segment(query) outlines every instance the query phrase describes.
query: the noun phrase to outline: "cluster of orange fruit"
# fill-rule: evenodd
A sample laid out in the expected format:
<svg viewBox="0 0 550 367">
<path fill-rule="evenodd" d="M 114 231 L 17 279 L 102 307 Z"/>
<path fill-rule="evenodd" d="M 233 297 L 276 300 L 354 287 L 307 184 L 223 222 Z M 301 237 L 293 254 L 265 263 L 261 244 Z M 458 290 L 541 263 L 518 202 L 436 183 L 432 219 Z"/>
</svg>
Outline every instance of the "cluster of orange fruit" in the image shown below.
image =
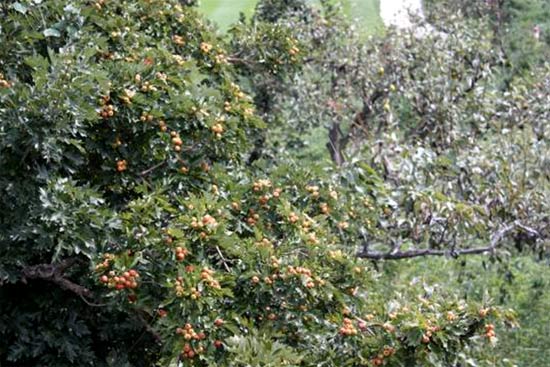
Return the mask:
<svg viewBox="0 0 550 367">
<path fill-rule="evenodd" d="M 117 290 L 130 289 L 134 289 L 138 287 L 137 279 L 141 276 L 139 274 L 135 269 L 130 269 L 122 274 L 117 276 L 114 271 L 110 271 L 108 275 L 103 275 L 100 277 L 100 281 L 108 286 L 113 287 Z"/>
<path fill-rule="evenodd" d="M 266 188 L 270 188 L 272 185 L 271 181 L 268 179 L 259 179 L 253 183 L 252 188 L 254 192 L 258 192 Z"/>
<path fill-rule="evenodd" d="M 176 334 L 181 335 L 183 336 L 185 340 L 202 340 L 206 338 L 206 336 L 204 332 L 202 332 L 196 333 L 191 324 L 187 323 L 188 324 L 185 324 L 183 328 L 177 328 L 176 330 Z"/>
<path fill-rule="evenodd" d="M 308 277 L 312 277 L 312 272 L 309 268 L 298 266 L 299 267 L 290 266 L 289 265 L 287 270 L 289 274 L 294 275 L 304 275 Z"/>
<path fill-rule="evenodd" d="M 311 270 L 307 268 L 298 266 L 299 267 L 288 266 L 287 271 L 288 274 L 292 276 L 303 276 L 305 279 L 305 286 L 310 289 L 315 287 L 315 280 L 317 280 L 318 284 L 322 286 L 325 284 L 325 280 L 314 277 Z"/>
<path fill-rule="evenodd" d="M 258 203 L 263 207 L 267 207 L 267 204 L 270 198 L 270 196 L 268 195 L 263 195 L 258 199 Z"/>
<path fill-rule="evenodd" d="M 175 292 L 177 297 L 183 297 L 184 295 L 184 281 L 182 277 L 178 276 L 175 281 Z M 201 293 L 197 288 L 193 287 L 191 288 L 190 289 L 190 295 L 191 299 L 196 300 L 200 298 L 201 297 Z M 186 272 L 190 272 L 194 271 L 194 267 L 192 265 L 188 265 L 187 267 L 186 265 Z"/>
<path fill-rule="evenodd" d="M 157 88 L 148 81 L 144 81 L 140 89 L 141 91 L 145 93 L 155 91 L 157 91 Z"/>
<path fill-rule="evenodd" d="M 104 96 L 99 99 L 99 103 L 102 107 L 101 112 L 100 110 L 99 114 L 103 119 L 107 119 L 113 117 L 115 113 L 114 106 L 111 104 L 109 104 L 110 100 L 110 96 Z"/>
<path fill-rule="evenodd" d="M 127 161 L 123 159 L 124 160 L 118 160 L 116 163 L 116 170 L 119 172 L 125 172 L 123 171 L 127 170 Z"/>
<path fill-rule="evenodd" d="M 208 214 L 205 214 L 200 221 L 196 218 L 194 217 L 192 218 L 191 227 L 194 229 L 198 229 L 202 228 L 206 226 L 208 228 L 216 228 L 218 225 L 217 220 L 212 216 Z"/>
<path fill-rule="evenodd" d="M 178 246 L 177 248 L 176 246 L 175 252 L 177 261 L 183 261 L 187 255 L 188 254 L 188 250 L 180 246 Z"/>
<path fill-rule="evenodd" d="M 176 45 L 181 46 L 185 44 L 185 41 L 183 37 L 178 35 L 174 35 L 173 37 L 172 35 L 172 40 Z"/>
<path fill-rule="evenodd" d="M 267 238 L 263 238 L 261 241 L 257 241 L 256 244 L 256 246 L 261 247 L 271 248 L 272 246 L 272 245 L 271 241 Z"/>
<path fill-rule="evenodd" d="M 271 256 L 270 260 L 271 262 L 271 266 L 276 269 L 279 268 L 280 264 L 280 260 L 276 257 L 275 256 Z"/>
<path fill-rule="evenodd" d="M 124 94 L 119 97 L 122 102 L 127 105 L 129 105 L 132 103 L 132 99 L 135 95 L 135 91 L 127 89 L 125 89 L 124 92 Z"/>
<path fill-rule="evenodd" d="M 257 214 L 253 208 L 250 208 L 248 212 L 248 216 L 246 220 L 247 224 L 254 226 L 260 218 L 259 214 Z"/>
<path fill-rule="evenodd" d="M 204 42 L 203 41 L 200 45 L 200 50 L 204 53 L 206 54 L 210 52 L 212 48 L 212 45 L 208 43 Z"/>
<path fill-rule="evenodd" d="M 385 345 L 382 351 L 382 352 L 375 357 L 371 360 L 372 365 L 376 366 L 380 366 L 384 364 L 384 359 L 389 357 L 395 354 L 395 348 Z"/>
<path fill-rule="evenodd" d="M 175 281 L 175 288 L 176 296 L 181 297 L 182 297 L 184 293 L 184 289 L 183 284 L 184 282 L 182 277 L 177 277 L 177 278 Z"/>
<path fill-rule="evenodd" d="M 448 311 L 446 315 L 446 317 L 447 321 L 451 321 L 449 322 L 455 321 L 458 317 L 454 312 L 450 311 Z"/>
<path fill-rule="evenodd" d="M 295 212 L 291 212 L 288 219 L 290 223 L 294 224 L 295 223 L 299 220 L 299 217 Z"/>
<path fill-rule="evenodd" d="M 421 342 L 425 344 L 429 343 L 431 340 L 433 333 L 440 331 L 442 329 L 438 326 L 430 326 L 426 329 L 428 330 L 422 335 Z M 453 320 L 449 320 L 449 321 L 453 321 L 454 319 Z"/>
<path fill-rule="evenodd" d="M 239 85 L 235 84 L 236 83 L 231 83 L 231 87 L 232 91 L 234 97 L 238 99 L 251 99 L 240 89 Z"/>
<path fill-rule="evenodd" d="M 10 82 L 5 79 L 3 74 L 1 72 L 0 75 L 0 87 L 5 88 L 9 88 L 13 85 Z"/>
<path fill-rule="evenodd" d="M 154 118 L 155 117 L 151 114 L 147 112 L 142 112 L 141 116 L 140 117 L 140 121 L 145 122 L 152 122 Z"/>
<path fill-rule="evenodd" d="M 488 340 L 493 340 L 496 336 L 496 334 L 494 330 L 494 325 L 492 324 L 486 324 L 485 327 L 485 336 L 490 339 Z"/>
<path fill-rule="evenodd" d="M 200 298 L 201 296 L 201 292 L 195 288 L 191 288 L 191 296 L 190 294 L 191 299 L 196 300 Z"/>
<path fill-rule="evenodd" d="M 176 131 L 172 131 L 170 134 L 171 138 L 171 142 L 173 146 L 174 151 L 179 152 L 181 151 L 181 149 L 183 142 L 181 138 L 177 132 Z"/>
<path fill-rule="evenodd" d="M 322 214 L 329 214 L 330 210 L 330 209 L 327 203 L 322 203 L 318 205 Z"/>
<path fill-rule="evenodd" d="M 346 221 L 339 221 L 337 225 L 339 229 L 345 230 L 349 228 L 349 223 Z"/>
<path fill-rule="evenodd" d="M 300 49 L 298 47 L 294 46 L 292 46 L 289 50 L 289 54 L 293 56 L 299 53 Z"/>
<path fill-rule="evenodd" d="M 276 280 L 276 277 L 277 273 L 276 275 L 275 273 L 274 278 L 272 278 L 268 276 L 264 277 L 264 283 L 268 285 L 272 285 L 273 283 L 273 279 L 275 278 Z"/>
<path fill-rule="evenodd" d="M 163 120 L 159 120 L 158 124 L 160 131 L 165 132 L 169 129 L 168 128 L 165 121 Z"/>
<path fill-rule="evenodd" d="M 357 335 L 358 331 L 353 324 L 352 320 L 348 318 L 344 318 L 343 321 L 343 325 L 339 330 L 339 334 L 343 336 L 352 336 Z"/>
<path fill-rule="evenodd" d="M 186 323 L 183 328 L 176 328 L 176 335 L 182 335 L 186 341 L 192 341 L 190 340 L 200 341 L 206 339 L 206 334 L 203 332 L 195 332 L 191 324 Z M 200 345 L 194 350 L 188 342 L 182 347 L 182 354 L 183 358 L 193 359 L 196 355 L 204 352 L 204 347 Z"/>
<path fill-rule="evenodd" d="M 198 354 L 202 353 L 204 350 L 205 349 L 201 346 L 200 346 L 195 350 L 190 346 L 191 345 L 187 343 L 183 346 L 182 351 L 182 357 L 188 359 L 192 359 Z"/>
<path fill-rule="evenodd" d="M 216 64 L 227 64 L 228 62 L 228 60 L 225 54 L 221 53 L 215 56 L 215 60 Z"/>
<path fill-rule="evenodd" d="M 220 289 L 221 287 L 218 281 L 213 277 L 214 273 L 214 271 L 205 267 L 201 270 L 200 278 L 203 280 L 211 287 L 216 289 Z"/>
<path fill-rule="evenodd" d="M 115 257 L 113 254 L 107 253 L 103 255 L 103 261 L 95 266 L 95 270 L 98 271 L 102 271 L 108 268 L 109 268 L 111 261 L 112 261 L 116 258 Z"/>
<path fill-rule="evenodd" d="M 214 124 L 211 128 L 211 130 L 215 135 L 218 139 L 221 138 L 223 131 L 224 133 L 224 128 L 221 122 L 221 120 L 220 120 Z"/>
<path fill-rule="evenodd" d="M 319 187 L 315 185 L 307 185 L 305 188 L 311 195 L 314 198 L 318 198 L 320 194 L 319 191 Z"/>
<path fill-rule="evenodd" d="M 320 242 L 315 233 L 309 233 L 307 237 L 307 242 L 311 245 L 318 245 L 319 243 Z M 309 230 L 309 228 L 303 226 L 304 230 L 307 231 Z"/>
</svg>

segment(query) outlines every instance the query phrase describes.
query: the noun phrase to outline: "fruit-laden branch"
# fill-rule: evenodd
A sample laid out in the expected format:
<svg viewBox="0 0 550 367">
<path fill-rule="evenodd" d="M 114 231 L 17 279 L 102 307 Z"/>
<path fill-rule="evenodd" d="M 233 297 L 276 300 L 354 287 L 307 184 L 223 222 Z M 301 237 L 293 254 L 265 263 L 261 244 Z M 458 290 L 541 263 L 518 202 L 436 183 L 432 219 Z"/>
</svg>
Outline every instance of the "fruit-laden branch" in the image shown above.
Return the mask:
<svg viewBox="0 0 550 367">
<path fill-rule="evenodd" d="M 90 297 L 93 293 L 85 287 L 75 283 L 63 276 L 65 271 L 65 270 L 77 263 L 79 259 L 71 258 L 72 259 L 67 259 L 55 264 L 42 264 L 25 267 L 22 271 L 23 279 L 24 283 L 28 279 L 39 279 L 51 282 L 57 285 L 61 288 L 81 296 Z"/>
<path fill-rule="evenodd" d="M 451 256 L 455 257 L 463 255 L 481 254 L 485 253 L 492 252 L 500 245 L 502 240 L 508 233 L 517 228 L 529 233 L 531 236 L 540 237 L 540 234 L 534 229 L 524 225 L 517 221 L 505 226 L 492 235 L 489 245 L 483 247 L 479 247 L 459 249 L 442 250 L 430 249 L 418 249 L 414 250 L 400 251 L 398 245 L 388 252 L 376 252 L 368 251 L 368 247 L 356 255 L 360 258 L 363 258 L 375 260 L 395 260 L 426 256 Z"/>
</svg>

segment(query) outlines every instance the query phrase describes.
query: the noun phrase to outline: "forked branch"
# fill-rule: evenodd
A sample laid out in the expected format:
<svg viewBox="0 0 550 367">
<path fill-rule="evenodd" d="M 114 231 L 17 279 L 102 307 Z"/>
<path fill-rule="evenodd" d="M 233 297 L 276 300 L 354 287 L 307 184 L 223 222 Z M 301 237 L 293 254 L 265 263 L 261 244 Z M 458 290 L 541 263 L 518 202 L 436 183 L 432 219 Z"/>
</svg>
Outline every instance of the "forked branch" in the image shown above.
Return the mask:
<svg viewBox="0 0 550 367">
<path fill-rule="evenodd" d="M 423 249 L 417 249 L 402 251 L 393 249 L 388 252 L 369 251 L 368 247 L 356 255 L 361 258 L 376 260 L 395 260 L 426 256 L 451 256 L 455 257 L 465 255 L 492 253 L 500 246 L 504 237 L 512 231 L 518 228 L 526 232 L 535 237 L 540 237 L 540 234 L 534 229 L 524 225 L 517 221 L 515 221 L 505 226 L 491 236 L 491 240 L 488 246 L 468 248 L 455 248 L 451 250 Z"/>
<path fill-rule="evenodd" d="M 93 294 L 89 289 L 73 282 L 64 276 L 65 270 L 77 263 L 78 259 L 70 258 L 72 259 L 67 259 L 55 264 L 42 264 L 25 267 L 22 271 L 24 281 L 27 279 L 39 279 L 51 282 L 63 289 L 85 297 L 89 297 Z"/>
</svg>

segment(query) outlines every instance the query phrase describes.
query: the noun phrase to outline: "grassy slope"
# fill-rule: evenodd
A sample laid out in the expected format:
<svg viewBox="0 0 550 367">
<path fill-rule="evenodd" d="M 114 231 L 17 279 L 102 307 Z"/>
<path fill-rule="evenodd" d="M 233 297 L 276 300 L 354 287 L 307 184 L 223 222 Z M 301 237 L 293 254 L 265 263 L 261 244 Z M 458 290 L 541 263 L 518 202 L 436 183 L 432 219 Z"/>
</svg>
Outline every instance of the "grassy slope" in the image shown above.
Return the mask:
<svg viewBox="0 0 550 367">
<path fill-rule="evenodd" d="M 383 24 L 379 14 L 380 14 L 380 6 L 379 0 L 348 0 L 344 2 L 346 12 L 352 17 L 357 19 L 366 29 L 365 34 L 371 34 L 376 33 L 383 28 Z"/>
<path fill-rule="evenodd" d="M 251 15 L 258 0 L 200 0 L 200 10 L 204 12 L 210 19 L 219 25 L 220 29 L 225 30 L 234 22 L 238 19 L 240 13 L 243 12 L 247 17 Z"/>
<path fill-rule="evenodd" d="M 220 29 L 225 30 L 229 27 L 229 25 L 237 20 L 240 12 L 242 12 L 247 16 L 251 15 L 258 0 L 201 0 L 199 8 L 212 20 L 219 25 Z M 357 17 L 361 24 L 365 25 L 367 30 L 366 33 L 373 33 L 382 27 L 382 23 L 379 14 L 379 0 L 342 0 L 347 13 L 354 18 Z"/>
</svg>

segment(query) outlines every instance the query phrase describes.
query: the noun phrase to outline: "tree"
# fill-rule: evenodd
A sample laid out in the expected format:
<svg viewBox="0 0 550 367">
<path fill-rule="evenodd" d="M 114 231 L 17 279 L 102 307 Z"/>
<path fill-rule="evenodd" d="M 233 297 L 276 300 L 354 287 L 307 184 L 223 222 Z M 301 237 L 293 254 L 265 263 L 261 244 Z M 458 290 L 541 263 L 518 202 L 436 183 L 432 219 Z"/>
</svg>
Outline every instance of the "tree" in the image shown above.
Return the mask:
<svg viewBox="0 0 550 367">
<path fill-rule="evenodd" d="M 401 291 L 388 296 L 378 287 L 370 264 L 355 256 L 358 231 L 381 232 L 391 197 L 377 172 L 360 162 L 348 172 L 283 165 L 269 169 L 261 161 L 249 168 L 242 163 L 251 151 L 250 137 L 264 124 L 256 114 L 252 100 L 237 83 L 235 63 L 254 63 L 230 54 L 201 17 L 175 0 L 102 1 L 48 1 L 12 2 L 3 6 L 0 93 L 0 192 L 0 362 L 8 366 L 47 365 L 63 366 L 238 365 L 458 365 L 496 341 L 493 319 L 513 320 L 513 315 L 486 304 L 467 303 L 446 291 L 429 293 L 420 285 L 404 285 Z M 267 70 L 295 63 L 297 53 L 295 41 L 272 29 L 272 39 L 286 58 L 269 58 Z"/>
<path fill-rule="evenodd" d="M 536 68 L 530 77 L 501 83 L 509 63 L 506 54 L 494 46 L 492 24 L 484 17 L 477 20 L 443 12 L 429 24 L 419 19 L 416 29 L 407 30 L 389 30 L 383 35 L 371 37 L 365 44 L 336 7 L 326 4 L 322 12 L 311 18 L 288 17 L 275 23 L 279 26 L 289 24 L 304 45 L 317 45 L 303 61 L 301 70 L 272 88 L 269 123 L 276 126 L 267 133 L 280 132 L 272 148 L 299 152 L 303 147 L 289 131 L 298 131 L 300 140 L 309 131 L 321 127 L 326 129 L 326 145 L 332 161 L 344 170 L 363 164 L 382 174 L 385 195 L 378 192 L 370 199 L 386 208 L 384 217 L 375 219 L 376 230 L 358 226 L 353 244 L 363 240 L 362 257 L 394 259 L 430 255 L 457 256 L 461 254 L 493 252 L 495 248 L 515 243 L 517 248 L 529 247 L 543 255 L 548 247 L 547 205 L 549 192 L 545 176 L 534 172 L 545 172 L 548 145 L 544 142 L 547 120 L 541 113 L 547 96 L 541 81 L 546 79 L 544 68 Z"/>
</svg>

